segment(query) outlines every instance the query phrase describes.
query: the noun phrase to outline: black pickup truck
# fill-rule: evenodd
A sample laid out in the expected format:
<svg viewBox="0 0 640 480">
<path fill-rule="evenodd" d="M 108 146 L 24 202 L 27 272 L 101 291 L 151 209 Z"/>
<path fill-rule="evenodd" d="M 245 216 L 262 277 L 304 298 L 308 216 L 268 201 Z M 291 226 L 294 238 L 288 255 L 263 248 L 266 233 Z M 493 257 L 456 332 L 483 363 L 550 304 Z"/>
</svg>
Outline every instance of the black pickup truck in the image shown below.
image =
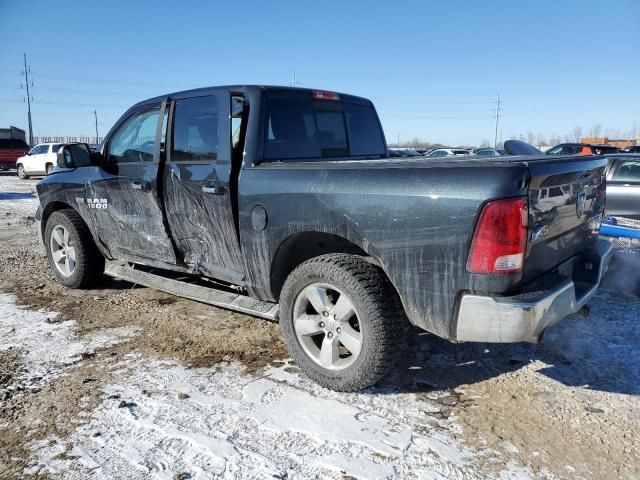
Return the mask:
<svg viewBox="0 0 640 480">
<path fill-rule="evenodd" d="M 144 101 L 129 109 L 107 135 L 99 153 L 80 143 L 61 147 L 55 172 L 37 184 L 40 205 L 36 218 L 56 280 L 69 287 L 83 288 L 100 279 L 103 273 L 215 305 L 279 321 L 292 356 L 312 379 L 335 390 L 356 390 L 375 383 L 393 364 L 407 322 L 451 341 L 507 342 L 538 341 L 548 326 L 583 308 L 598 286 L 609 259 L 610 245 L 596 237 L 605 199 L 605 158 L 599 157 L 516 156 L 491 158 L 457 157 L 453 159 L 390 158 L 378 116 L 371 102 L 361 97 L 309 89 L 254 86 L 226 86 L 185 91 Z"/>
</svg>

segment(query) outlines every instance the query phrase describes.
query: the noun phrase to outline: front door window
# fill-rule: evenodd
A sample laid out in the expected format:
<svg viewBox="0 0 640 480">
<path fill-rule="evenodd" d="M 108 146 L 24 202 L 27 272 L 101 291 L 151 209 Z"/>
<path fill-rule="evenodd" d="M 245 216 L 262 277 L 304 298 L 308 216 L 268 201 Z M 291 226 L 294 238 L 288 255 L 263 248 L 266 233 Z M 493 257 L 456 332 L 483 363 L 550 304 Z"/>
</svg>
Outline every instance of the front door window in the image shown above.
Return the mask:
<svg viewBox="0 0 640 480">
<path fill-rule="evenodd" d="M 140 162 L 153 162 L 156 131 L 159 113 L 159 106 L 155 108 L 138 113 L 127 120 L 116 133 L 110 141 L 107 158 L 107 163 L 112 164 Z"/>
</svg>

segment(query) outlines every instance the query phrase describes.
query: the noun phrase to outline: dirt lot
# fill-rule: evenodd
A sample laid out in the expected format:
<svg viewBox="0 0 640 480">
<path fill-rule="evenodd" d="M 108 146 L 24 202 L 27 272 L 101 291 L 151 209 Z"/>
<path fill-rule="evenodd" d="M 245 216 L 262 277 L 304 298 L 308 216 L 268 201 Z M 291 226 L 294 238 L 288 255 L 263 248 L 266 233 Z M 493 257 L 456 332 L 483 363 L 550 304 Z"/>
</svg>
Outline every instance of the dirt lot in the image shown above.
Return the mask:
<svg viewBox="0 0 640 480">
<path fill-rule="evenodd" d="M 569 318 L 549 331 L 541 345 L 451 344 L 419 331 L 410 331 L 400 363 L 379 386 L 357 394 L 340 394 L 322 389 L 304 378 L 289 361 L 277 325 L 105 278 L 100 289 L 79 292 L 55 284 L 34 232 L 35 182 L 0 175 L 0 478 L 377 478 L 640 478 L 640 300 L 638 293 L 640 253 L 620 252 L 605 286 L 595 299 L 589 319 Z"/>
</svg>

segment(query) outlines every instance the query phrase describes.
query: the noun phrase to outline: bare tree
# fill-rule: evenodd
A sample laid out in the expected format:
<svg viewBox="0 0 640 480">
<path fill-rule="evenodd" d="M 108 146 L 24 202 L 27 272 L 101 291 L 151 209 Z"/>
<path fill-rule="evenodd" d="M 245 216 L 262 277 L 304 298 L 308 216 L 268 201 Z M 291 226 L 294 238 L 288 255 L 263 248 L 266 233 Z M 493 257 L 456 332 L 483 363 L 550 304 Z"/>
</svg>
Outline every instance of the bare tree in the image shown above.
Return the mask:
<svg viewBox="0 0 640 480">
<path fill-rule="evenodd" d="M 604 131 L 604 132 L 603 136 L 612 139 L 619 139 L 623 137 L 622 133 L 620 128 L 609 128 Z"/>
<path fill-rule="evenodd" d="M 554 133 L 550 136 L 549 140 L 549 144 L 550 146 L 554 146 L 559 144 L 562 143 L 562 138 L 558 135 L 555 133 Z"/>
<path fill-rule="evenodd" d="M 593 125 L 589 132 L 589 136 L 592 138 L 597 138 L 602 136 L 602 125 L 598 123 Z"/>
<path fill-rule="evenodd" d="M 545 137 L 544 134 L 538 133 L 536 137 L 535 147 L 536 146 L 538 147 L 548 145 Z"/>
<path fill-rule="evenodd" d="M 573 137 L 573 141 L 576 142 L 580 142 L 583 135 L 583 128 L 579 126 L 576 126 L 572 131 Z"/>
<path fill-rule="evenodd" d="M 483 139 L 481 145 L 480 143 L 480 148 L 485 148 L 490 147 L 491 143 L 490 140 L 486 139 Z"/>
<path fill-rule="evenodd" d="M 534 145 L 535 143 L 535 136 L 533 132 L 529 131 L 528 133 L 527 131 L 527 143 L 531 144 L 529 145 Z"/>
</svg>

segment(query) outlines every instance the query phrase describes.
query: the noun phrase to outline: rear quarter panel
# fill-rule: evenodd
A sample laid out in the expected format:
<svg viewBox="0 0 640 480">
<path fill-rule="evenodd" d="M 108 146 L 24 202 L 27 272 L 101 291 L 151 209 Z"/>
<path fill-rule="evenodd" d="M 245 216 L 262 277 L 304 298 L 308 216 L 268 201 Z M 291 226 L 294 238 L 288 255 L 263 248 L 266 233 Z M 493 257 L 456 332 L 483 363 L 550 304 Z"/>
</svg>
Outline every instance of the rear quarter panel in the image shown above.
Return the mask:
<svg viewBox="0 0 640 480">
<path fill-rule="evenodd" d="M 270 267 L 278 248 L 291 235 L 307 231 L 331 233 L 346 238 L 372 256 L 383 268 L 399 293 L 412 323 L 442 337 L 452 338 L 454 326 L 451 321 L 458 293 L 474 284 L 465 270 L 469 242 L 480 206 L 489 199 L 526 194 L 527 168 L 507 164 L 493 165 L 487 161 L 464 166 L 450 162 L 441 166 L 384 160 L 371 162 L 304 162 L 260 165 L 242 170 L 239 186 L 239 216 L 242 247 L 247 264 L 248 284 L 257 295 L 274 300 L 270 287 Z M 259 205 L 265 208 L 268 218 L 267 228 L 257 232 L 251 225 L 251 210 Z"/>
</svg>

